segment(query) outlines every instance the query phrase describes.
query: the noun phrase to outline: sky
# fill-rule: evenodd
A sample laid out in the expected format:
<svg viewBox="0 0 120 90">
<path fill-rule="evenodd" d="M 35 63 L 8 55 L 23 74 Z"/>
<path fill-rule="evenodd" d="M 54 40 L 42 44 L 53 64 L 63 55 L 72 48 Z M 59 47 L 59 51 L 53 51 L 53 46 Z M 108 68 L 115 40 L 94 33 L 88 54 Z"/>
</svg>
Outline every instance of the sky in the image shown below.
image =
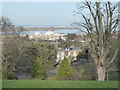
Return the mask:
<svg viewBox="0 0 120 90">
<path fill-rule="evenodd" d="M 78 3 L 76 2 L 3 2 L 2 5 L 2 14 L 7 17 L 10 18 L 10 19 L 14 25 L 40 25 L 44 26 L 49 25 L 69 25 L 74 22 L 78 20 L 78 17 L 73 15 L 75 14 L 74 11 L 77 10 L 76 4 Z"/>
</svg>

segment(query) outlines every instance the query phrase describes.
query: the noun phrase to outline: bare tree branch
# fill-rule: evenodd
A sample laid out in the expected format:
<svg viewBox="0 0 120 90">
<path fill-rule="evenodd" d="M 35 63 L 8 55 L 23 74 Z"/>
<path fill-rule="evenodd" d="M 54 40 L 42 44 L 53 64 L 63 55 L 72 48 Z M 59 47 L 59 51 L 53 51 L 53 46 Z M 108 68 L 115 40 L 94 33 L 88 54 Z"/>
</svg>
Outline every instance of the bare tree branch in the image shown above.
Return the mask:
<svg viewBox="0 0 120 90">
<path fill-rule="evenodd" d="M 108 67 L 112 64 L 116 57 L 118 50 L 118 48 L 115 52 L 115 55 L 114 53 L 113 57 L 109 63 L 107 67 Z"/>
</svg>

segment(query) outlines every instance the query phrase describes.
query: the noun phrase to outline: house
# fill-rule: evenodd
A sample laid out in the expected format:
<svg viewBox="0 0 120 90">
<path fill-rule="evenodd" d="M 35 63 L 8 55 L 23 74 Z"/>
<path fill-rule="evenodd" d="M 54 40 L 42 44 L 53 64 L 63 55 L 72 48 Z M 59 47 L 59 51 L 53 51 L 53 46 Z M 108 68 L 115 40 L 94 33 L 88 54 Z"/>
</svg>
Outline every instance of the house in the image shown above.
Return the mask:
<svg viewBox="0 0 120 90">
<path fill-rule="evenodd" d="M 64 57 L 68 58 L 70 61 L 74 61 L 78 59 L 76 58 L 79 53 L 81 50 L 79 47 L 69 47 L 71 48 L 62 49 L 58 50 L 56 62 L 60 62 L 59 61 L 64 59 Z"/>
</svg>

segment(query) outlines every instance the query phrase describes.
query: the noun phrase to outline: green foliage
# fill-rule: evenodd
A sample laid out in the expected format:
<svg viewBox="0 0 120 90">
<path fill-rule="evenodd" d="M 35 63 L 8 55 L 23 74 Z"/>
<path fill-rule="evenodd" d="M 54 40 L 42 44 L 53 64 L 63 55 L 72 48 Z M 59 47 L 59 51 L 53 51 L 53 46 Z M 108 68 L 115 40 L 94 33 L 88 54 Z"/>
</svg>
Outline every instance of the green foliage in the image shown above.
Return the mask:
<svg viewBox="0 0 120 90">
<path fill-rule="evenodd" d="M 34 62 L 34 64 L 32 70 L 32 77 L 38 79 L 44 79 L 45 77 L 45 72 L 44 68 L 42 64 L 42 62 L 38 57 Z"/>
<path fill-rule="evenodd" d="M 19 67 L 24 67 L 22 68 L 28 69 L 26 70 L 30 72 L 32 67 L 30 66 L 32 66 L 34 61 L 36 57 L 40 57 L 44 66 L 45 66 L 45 70 L 46 70 L 52 67 L 55 63 L 57 51 L 55 47 L 53 47 L 55 46 L 49 43 L 37 42 L 29 42 L 25 44 L 22 49 L 21 54 L 20 60 L 17 62 Z"/>
<path fill-rule="evenodd" d="M 8 73 L 7 71 L 8 75 L 8 79 L 13 80 L 11 79 L 15 79 L 16 72 L 15 74 L 16 70 L 16 69 L 15 65 L 11 64 L 12 65 L 8 65 L 7 67 Z"/>
<path fill-rule="evenodd" d="M 2 65 L 2 78 L 3 80 L 10 79 L 10 80 L 15 79 L 15 73 L 16 69 L 14 65 L 10 65 L 5 63 Z"/>
<path fill-rule="evenodd" d="M 2 74 L 3 78 L 4 79 L 15 79 L 16 71 L 16 66 L 14 61 L 13 58 L 12 59 L 10 55 L 7 55 L 7 57 L 4 56 L 3 62 L 1 63 L 3 63 L 2 68 L 2 72 L 3 76 Z M 5 59 L 6 59 L 6 60 L 5 61 Z"/>
<path fill-rule="evenodd" d="M 65 48 L 69 48 L 70 47 L 70 43 L 68 42 L 64 42 L 62 43 L 64 47 Z"/>
<path fill-rule="evenodd" d="M 65 56 L 64 60 L 62 60 L 58 68 L 57 78 L 60 79 L 67 80 L 72 79 L 73 74 L 72 76 L 72 70 L 70 66 L 70 64 L 67 58 Z"/>
<path fill-rule="evenodd" d="M 2 66 L 2 79 L 5 80 L 8 78 L 7 67 L 7 65 L 5 64 L 3 65 Z"/>
</svg>

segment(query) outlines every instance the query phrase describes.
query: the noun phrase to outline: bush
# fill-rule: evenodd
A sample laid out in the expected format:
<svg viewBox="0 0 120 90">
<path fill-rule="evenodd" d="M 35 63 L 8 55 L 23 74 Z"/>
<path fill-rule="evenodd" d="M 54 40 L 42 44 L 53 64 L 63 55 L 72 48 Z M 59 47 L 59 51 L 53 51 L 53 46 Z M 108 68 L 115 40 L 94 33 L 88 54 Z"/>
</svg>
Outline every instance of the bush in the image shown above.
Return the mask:
<svg viewBox="0 0 120 90">
<path fill-rule="evenodd" d="M 45 79 L 45 72 L 44 68 L 42 64 L 42 62 L 38 57 L 34 62 L 34 64 L 32 70 L 32 77 L 36 79 Z"/>
<path fill-rule="evenodd" d="M 87 80 L 91 80 L 91 78 L 89 74 L 87 74 L 85 68 L 81 68 L 83 67 L 79 68 L 78 73 L 77 72 L 79 80 L 85 80 L 83 81 Z"/>
<path fill-rule="evenodd" d="M 7 65 L 3 64 L 5 65 L 2 65 L 2 79 L 5 80 L 9 77 L 8 76 L 7 73 L 8 75 L 7 70 Z"/>
<path fill-rule="evenodd" d="M 7 69 L 8 73 L 7 71 L 8 77 L 7 75 L 8 79 L 10 79 L 11 80 L 16 78 L 16 72 L 15 74 L 16 70 L 16 69 L 15 65 L 11 64 L 7 66 Z"/>
<path fill-rule="evenodd" d="M 67 58 L 64 58 L 64 61 L 63 59 L 58 67 L 58 71 L 57 76 L 58 79 L 67 80 L 72 79 L 72 75 L 73 77 L 72 73 L 72 69 L 69 62 Z"/>
<path fill-rule="evenodd" d="M 10 63 L 9 64 L 4 62 L 4 64 L 2 66 L 2 79 L 4 80 L 8 79 L 11 80 L 17 78 L 15 77 L 16 75 L 15 71 L 16 73 L 16 69 L 15 65 L 14 65 Z"/>
<path fill-rule="evenodd" d="M 89 63 L 85 61 L 79 61 L 81 62 L 73 63 L 72 66 L 74 70 L 73 69 L 74 73 L 74 79 L 77 80 L 96 80 L 97 78 L 97 72 L 95 66 L 95 64 L 93 63 Z"/>
</svg>

